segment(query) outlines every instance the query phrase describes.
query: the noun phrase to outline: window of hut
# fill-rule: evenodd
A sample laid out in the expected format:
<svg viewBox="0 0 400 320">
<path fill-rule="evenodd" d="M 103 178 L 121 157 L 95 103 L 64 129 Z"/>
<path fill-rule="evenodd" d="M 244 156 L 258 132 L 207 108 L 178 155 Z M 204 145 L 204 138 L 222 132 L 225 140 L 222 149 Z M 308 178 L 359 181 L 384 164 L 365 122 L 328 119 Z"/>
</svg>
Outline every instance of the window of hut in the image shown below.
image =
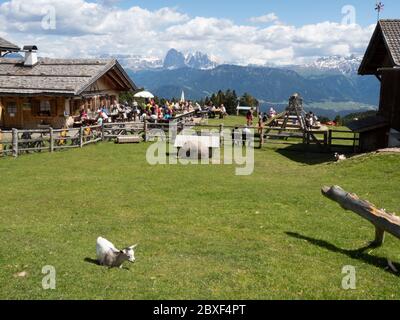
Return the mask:
<svg viewBox="0 0 400 320">
<path fill-rule="evenodd" d="M 25 111 L 30 111 L 32 110 L 32 106 L 31 102 L 24 102 L 22 105 L 22 110 Z"/>
<path fill-rule="evenodd" d="M 32 107 L 32 114 L 39 117 L 49 117 L 56 114 L 56 106 L 57 108 L 56 100 L 52 99 L 36 99 L 31 101 Z"/>
<path fill-rule="evenodd" d="M 17 106 L 16 102 L 8 102 L 7 105 L 7 113 L 8 113 L 10 117 L 15 117 L 15 116 L 17 112 Z"/>
<path fill-rule="evenodd" d="M 49 100 L 42 100 L 40 101 L 39 114 L 41 116 L 51 116 L 51 104 Z"/>
</svg>

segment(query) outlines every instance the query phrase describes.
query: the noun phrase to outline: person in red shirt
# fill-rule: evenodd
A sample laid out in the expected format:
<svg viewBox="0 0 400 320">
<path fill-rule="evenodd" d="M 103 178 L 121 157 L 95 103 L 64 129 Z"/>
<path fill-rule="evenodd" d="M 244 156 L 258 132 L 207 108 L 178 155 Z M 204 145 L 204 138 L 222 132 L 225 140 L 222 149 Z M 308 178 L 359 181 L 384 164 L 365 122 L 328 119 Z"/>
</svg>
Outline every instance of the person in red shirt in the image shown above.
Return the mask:
<svg viewBox="0 0 400 320">
<path fill-rule="evenodd" d="M 253 111 L 252 109 L 248 111 L 246 117 L 247 122 L 247 126 L 252 126 L 253 124 Z"/>
</svg>

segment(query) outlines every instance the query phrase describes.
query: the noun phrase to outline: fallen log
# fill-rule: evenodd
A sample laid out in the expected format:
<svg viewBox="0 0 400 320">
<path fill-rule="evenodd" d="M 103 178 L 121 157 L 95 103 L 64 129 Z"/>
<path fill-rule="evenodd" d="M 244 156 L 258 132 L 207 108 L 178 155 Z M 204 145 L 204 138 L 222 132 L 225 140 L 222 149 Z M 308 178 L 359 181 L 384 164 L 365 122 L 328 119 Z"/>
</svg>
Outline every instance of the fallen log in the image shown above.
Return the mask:
<svg viewBox="0 0 400 320">
<path fill-rule="evenodd" d="M 118 136 L 116 142 L 118 144 L 136 144 L 141 142 L 141 138 L 138 136 Z"/>
<path fill-rule="evenodd" d="M 384 233 L 387 232 L 400 239 L 400 217 L 395 216 L 394 214 L 388 213 L 382 209 L 378 209 L 376 206 L 365 200 L 361 200 L 357 195 L 347 192 L 338 186 L 331 187 L 322 187 L 322 194 L 326 197 L 340 204 L 343 209 L 352 211 L 359 215 L 370 222 L 375 226 L 375 236 L 374 245 L 381 246 L 384 242 Z"/>
</svg>

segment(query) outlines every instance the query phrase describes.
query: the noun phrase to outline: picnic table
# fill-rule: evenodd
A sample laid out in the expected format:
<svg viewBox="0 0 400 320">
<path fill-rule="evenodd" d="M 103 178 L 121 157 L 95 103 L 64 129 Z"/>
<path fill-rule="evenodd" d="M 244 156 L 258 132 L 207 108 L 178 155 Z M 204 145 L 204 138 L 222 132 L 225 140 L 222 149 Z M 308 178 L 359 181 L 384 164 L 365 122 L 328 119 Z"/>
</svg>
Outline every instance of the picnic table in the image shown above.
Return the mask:
<svg viewBox="0 0 400 320">
<path fill-rule="evenodd" d="M 186 143 L 190 142 L 198 146 L 202 145 L 208 148 L 220 148 L 220 138 L 221 137 L 212 135 L 208 136 L 203 136 L 183 135 L 178 135 L 175 140 L 174 147 L 178 148 L 182 148 Z"/>
<path fill-rule="evenodd" d="M 213 135 L 207 136 L 185 135 L 178 135 L 175 140 L 174 147 L 177 148 L 179 154 L 181 148 L 185 147 L 190 146 L 190 150 L 186 150 L 187 152 L 189 151 L 190 153 L 195 152 L 199 155 L 203 155 L 203 150 L 208 150 L 208 157 L 212 157 L 213 153 L 213 149 L 220 148 L 220 137 Z"/>
</svg>

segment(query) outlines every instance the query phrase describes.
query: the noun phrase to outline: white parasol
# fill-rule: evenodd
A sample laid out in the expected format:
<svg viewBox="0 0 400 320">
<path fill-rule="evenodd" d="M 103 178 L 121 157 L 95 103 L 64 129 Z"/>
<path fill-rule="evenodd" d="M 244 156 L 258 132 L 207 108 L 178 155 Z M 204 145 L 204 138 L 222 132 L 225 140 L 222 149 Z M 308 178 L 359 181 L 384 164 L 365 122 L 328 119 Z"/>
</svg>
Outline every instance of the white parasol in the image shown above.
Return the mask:
<svg viewBox="0 0 400 320">
<path fill-rule="evenodd" d="M 153 99 L 154 97 L 154 96 L 151 92 L 147 91 L 142 91 L 137 93 L 133 96 L 136 98 L 140 98 Z"/>
</svg>

